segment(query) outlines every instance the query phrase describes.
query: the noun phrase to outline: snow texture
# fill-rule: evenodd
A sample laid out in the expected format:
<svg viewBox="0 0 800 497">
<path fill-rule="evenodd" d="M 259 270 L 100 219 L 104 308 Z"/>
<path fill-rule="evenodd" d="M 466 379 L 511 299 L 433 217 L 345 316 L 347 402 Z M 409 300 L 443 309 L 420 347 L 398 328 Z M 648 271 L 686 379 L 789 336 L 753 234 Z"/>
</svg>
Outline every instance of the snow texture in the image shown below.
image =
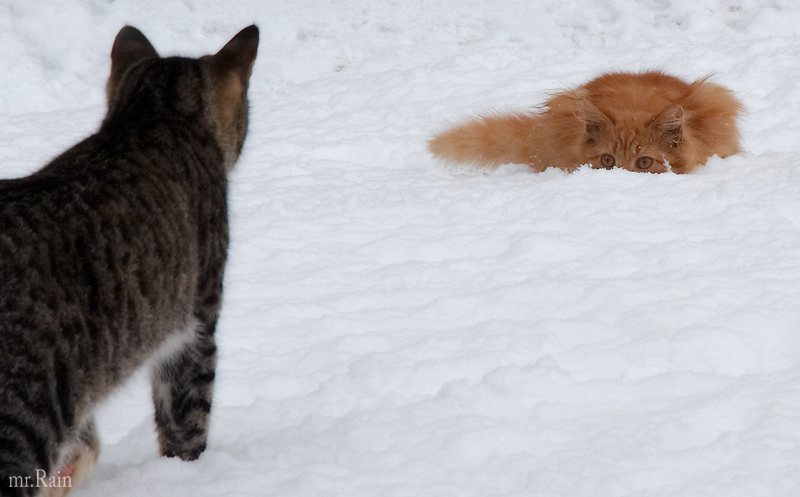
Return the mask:
<svg viewBox="0 0 800 497">
<path fill-rule="evenodd" d="M 220 355 L 208 450 L 195 463 L 159 458 L 145 373 L 141 374 L 104 403 L 97 417 L 103 443 L 99 464 L 74 496 L 470 497 L 525 496 L 581 497 L 800 496 L 800 3 L 793 0 L 509 0 L 303 1 L 114 0 L 8 0 L 0 3 L 0 162 L 3 178 L 26 175 L 95 129 L 104 115 L 104 86 L 113 38 L 125 23 L 139 27 L 162 54 L 199 55 L 216 51 L 241 28 L 256 22 L 262 37 L 251 85 L 251 126 L 245 152 L 231 178 L 232 244 L 218 335 Z M 556 91 L 582 84 L 605 71 L 655 69 L 693 80 L 707 75 L 733 90 L 748 110 L 741 124 L 745 152 L 723 160 L 715 157 L 693 175 L 656 175 L 589 169 L 531 174 L 524 166 L 506 165 L 490 175 L 445 167 L 426 152 L 426 140 L 435 132 L 474 113 L 531 107 Z"/>
</svg>

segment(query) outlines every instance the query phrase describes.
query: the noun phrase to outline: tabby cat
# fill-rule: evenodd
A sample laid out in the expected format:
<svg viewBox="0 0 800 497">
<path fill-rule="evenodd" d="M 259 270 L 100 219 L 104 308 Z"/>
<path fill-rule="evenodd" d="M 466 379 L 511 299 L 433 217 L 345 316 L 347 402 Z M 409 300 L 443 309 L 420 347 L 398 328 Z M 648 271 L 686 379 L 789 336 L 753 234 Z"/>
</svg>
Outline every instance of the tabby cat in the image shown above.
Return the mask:
<svg viewBox="0 0 800 497">
<path fill-rule="evenodd" d="M 493 115 L 473 119 L 437 134 L 429 143 L 429 148 L 435 156 L 452 162 L 494 167 L 507 163 L 527 164 L 537 173 L 551 166 L 571 171 L 586 163 L 596 168 L 610 169 L 616 167 L 638 172 L 660 173 L 664 172 L 689 173 L 713 155 L 724 157 L 740 152 L 737 120 L 743 108 L 729 90 L 704 78 L 690 83 L 658 71 L 641 73 L 608 73 L 594 79 L 580 87 L 553 95 L 539 112 L 523 112 Z"/>
<path fill-rule="evenodd" d="M 248 125 L 247 89 L 257 51 L 258 29 L 253 25 L 241 31 L 216 54 L 195 59 L 177 57 L 161 58 L 142 33 L 129 25 L 118 33 L 111 52 L 111 72 L 107 86 L 108 112 L 98 131 L 28 177 L 0 181 L 0 496 L 61 496 L 92 468 L 100 450 L 93 423 L 93 408 L 145 363 L 152 367 L 152 393 L 161 455 L 195 460 L 206 447 L 216 361 L 215 329 L 221 306 L 223 274 L 228 249 L 227 174 L 240 154 Z"/>
</svg>

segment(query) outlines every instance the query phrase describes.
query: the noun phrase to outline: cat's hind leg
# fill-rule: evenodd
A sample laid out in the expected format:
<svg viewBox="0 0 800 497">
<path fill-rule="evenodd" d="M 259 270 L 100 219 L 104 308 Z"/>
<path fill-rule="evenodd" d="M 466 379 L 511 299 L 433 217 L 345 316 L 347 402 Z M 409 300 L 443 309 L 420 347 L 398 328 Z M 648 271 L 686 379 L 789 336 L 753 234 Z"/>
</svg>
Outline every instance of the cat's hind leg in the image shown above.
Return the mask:
<svg viewBox="0 0 800 497">
<path fill-rule="evenodd" d="M 176 457 L 189 461 L 196 459 L 205 450 L 206 446 L 216 364 L 217 350 L 213 334 L 214 326 L 196 325 L 186 341 L 158 361 L 154 366 L 152 377 L 153 397 L 161 456 Z"/>
<path fill-rule="evenodd" d="M 43 492 L 43 497 L 62 497 L 68 494 L 82 480 L 91 472 L 99 456 L 99 440 L 96 433 L 94 422 L 90 420 L 78 433 L 74 440 L 67 443 L 62 450 L 62 454 L 58 465 L 48 478 L 49 484 Z"/>
</svg>

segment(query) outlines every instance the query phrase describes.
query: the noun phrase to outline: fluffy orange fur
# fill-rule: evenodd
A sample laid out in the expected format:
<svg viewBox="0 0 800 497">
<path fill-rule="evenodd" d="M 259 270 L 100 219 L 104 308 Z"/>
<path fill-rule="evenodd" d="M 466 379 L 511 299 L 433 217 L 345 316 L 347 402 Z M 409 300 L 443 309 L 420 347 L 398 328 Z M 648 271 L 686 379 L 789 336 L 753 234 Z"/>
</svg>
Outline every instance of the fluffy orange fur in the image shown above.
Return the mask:
<svg viewBox="0 0 800 497">
<path fill-rule="evenodd" d="M 657 71 L 641 73 L 612 73 L 603 75 L 576 89 L 555 94 L 544 105 L 542 111 L 483 116 L 454 127 L 435 136 L 429 143 L 429 149 L 436 156 L 447 161 L 493 167 L 508 163 L 528 164 L 537 173 L 549 167 L 554 167 L 572 171 L 585 163 L 597 168 L 619 167 L 633 171 L 658 173 L 670 170 L 676 173 L 689 173 L 713 155 L 727 157 L 740 151 L 736 120 L 743 108 L 729 90 L 704 78 L 690 83 Z"/>
</svg>

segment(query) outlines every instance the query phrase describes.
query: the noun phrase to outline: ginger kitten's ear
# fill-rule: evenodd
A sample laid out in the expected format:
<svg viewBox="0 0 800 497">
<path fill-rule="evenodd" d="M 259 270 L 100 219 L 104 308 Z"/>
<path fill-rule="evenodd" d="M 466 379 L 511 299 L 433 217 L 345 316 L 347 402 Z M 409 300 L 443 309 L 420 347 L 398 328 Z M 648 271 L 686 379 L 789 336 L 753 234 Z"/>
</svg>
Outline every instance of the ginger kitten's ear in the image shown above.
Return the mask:
<svg viewBox="0 0 800 497">
<path fill-rule="evenodd" d="M 612 123 L 609 118 L 592 103 L 585 99 L 582 102 L 582 109 L 581 118 L 585 125 L 586 135 L 588 143 L 595 143 L 606 137 L 612 128 Z"/>
<path fill-rule="evenodd" d="M 212 58 L 212 67 L 216 77 L 222 77 L 226 74 L 236 74 L 239 78 L 243 91 L 247 89 L 257 53 L 257 49 L 259 40 L 259 30 L 254 24 L 241 31 L 236 35 L 216 54 Z"/>
<path fill-rule="evenodd" d="M 653 125 L 661 138 L 664 144 L 672 148 L 678 147 L 682 140 L 682 130 L 686 117 L 684 109 L 679 105 L 673 105 L 660 114 L 654 121 Z"/>
<path fill-rule="evenodd" d="M 148 58 L 158 58 L 159 56 L 154 48 L 141 31 L 131 26 L 124 26 L 116 37 L 112 48 L 111 55 L 112 62 L 111 67 L 111 73 L 106 88 L 109 103 L 122 77 L 129 67 L 143 59 Z"/>
</svg>

